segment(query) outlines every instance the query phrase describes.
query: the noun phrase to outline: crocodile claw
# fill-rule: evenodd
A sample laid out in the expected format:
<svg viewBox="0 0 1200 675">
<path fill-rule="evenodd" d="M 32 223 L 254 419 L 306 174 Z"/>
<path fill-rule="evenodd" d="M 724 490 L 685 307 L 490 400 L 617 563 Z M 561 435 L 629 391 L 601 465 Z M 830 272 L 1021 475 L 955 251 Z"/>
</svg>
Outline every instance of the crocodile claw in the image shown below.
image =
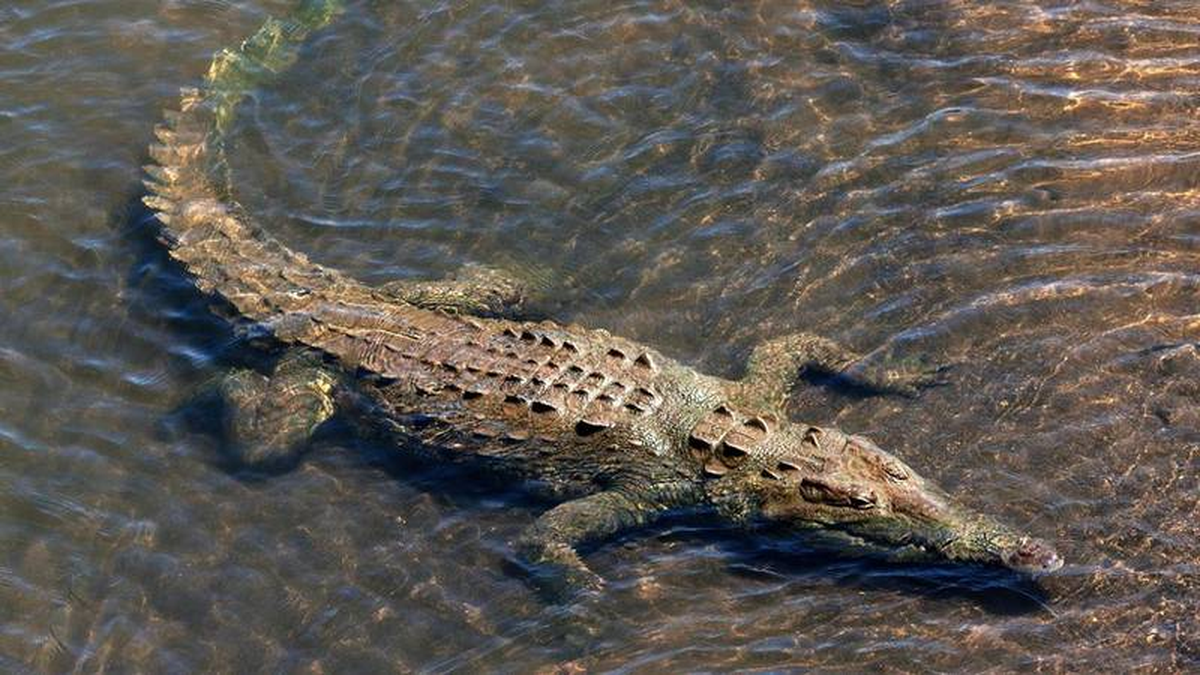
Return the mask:
<svg viewBox="0 0 1200 675">
<path fill-rule="evenodd" d="M 948 373 L 955 365 L 950 363 L 943 363 L 929 366 L 915 372 L 897 371 L 896 378 L 895 393 L 911 398 L 916 397 L 923 389 L 946 386 L 950 383 Z"/>
</svg>

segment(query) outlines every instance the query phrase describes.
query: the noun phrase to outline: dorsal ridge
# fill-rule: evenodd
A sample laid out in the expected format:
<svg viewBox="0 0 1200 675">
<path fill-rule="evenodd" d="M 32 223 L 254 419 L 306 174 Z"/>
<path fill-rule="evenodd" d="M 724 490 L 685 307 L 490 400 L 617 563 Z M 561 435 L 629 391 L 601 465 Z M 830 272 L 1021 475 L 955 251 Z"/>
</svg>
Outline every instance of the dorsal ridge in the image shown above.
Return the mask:
<svg viewBox="0 0 1200 675">
<path fill-rule="evenodd" d="M 148 195 L 143 199 L 162 224 L 162 239 L 172 255 L 193 276 L 199 289 L 221 296 L 248 318 L 268 322 L 311 301 L 309 297 L 331 287 L 357 284 L 334 271 L 314 263 L 265 232 L 231 197 L 224 145 L 241 100 L 253 89 L 274 80 L 295 58 L 297 47 L 314 31 L 328 24 L 340 8 L 341 0 L 309 0 L 285 20 L 270 19 L 236 50 L 223 50 L 215 56 L 200 87 L 183 89 L 178 110 L 164 112 L 164 121 L 154 130 L 157 141 L 148 148 L 153 163 L 145 167 Z"/>
</svg>

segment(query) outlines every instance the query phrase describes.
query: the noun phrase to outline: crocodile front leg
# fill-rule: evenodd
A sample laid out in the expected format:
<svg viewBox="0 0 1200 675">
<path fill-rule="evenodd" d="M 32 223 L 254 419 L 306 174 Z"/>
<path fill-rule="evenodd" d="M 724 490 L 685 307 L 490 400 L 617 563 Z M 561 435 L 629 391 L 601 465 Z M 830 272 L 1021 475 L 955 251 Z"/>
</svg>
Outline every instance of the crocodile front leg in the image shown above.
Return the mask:
<svg viewBox="0 0 1200 675">
<path fill-rule="evenodd" d="M 909 369 L 891 367 L 863 359 L 860 355 L 833 341 L 810 333 L 801 332 L 773 339 L 761 344 L 754 349 L 749 360 L 746 374 L 738 384 L 736 396 L 746 402 L 763 405 L 773 409 L 782 409 L 788 395 L 804 373 L 809 372 L 833 375 L 851 385 L 875 393 L 914 396 L 921 388 L 944 383 L 944 366 Z"/>
<path fill-rule="evenodd" d="M 405 280 L 390 282 L 379 287 L 378 292 L 390 299 L 398 300 L 426 309 L 439 309 L 457 313 L 485 316 L 513 317 L 518 313 L 529 298 L 530 293 L 542 286 L 532 274 L 521 276 L 495 268 L 479 265 L 467 265 L 452 278 L 435 281 L 415 281 Z"/>
<path fill-rule="evenodd" d="M 603 586 L 603 580 L 582 561 L 576 549 L 579 544 L 610 536 L 621 530 L 646 524 L 661 516 L 667 509 L 666 505 L 636 490 L 611 489 L 560 504 L 539 517 L 521 536 L 516 545 L 517 552 L 526 563 L 530 564 L 555 594 L 561 596 L 577 590 L 598 589 Z"/>
<path fill-rule="evenodd" d="M 217 387 L 224 404 L 224 427 L 232 457 L 239 466 L 254 468 L 271 468 L 291 463 L 298 457 L 304 443 L 318 426 L 330 418 L 335 412 L 333 393 L 338 382 L 337 377 L 314 356 L 297 351 L 284 356 L 269 377 L 252 370 L 237 370 L 223 377 Z"/>
</svg>

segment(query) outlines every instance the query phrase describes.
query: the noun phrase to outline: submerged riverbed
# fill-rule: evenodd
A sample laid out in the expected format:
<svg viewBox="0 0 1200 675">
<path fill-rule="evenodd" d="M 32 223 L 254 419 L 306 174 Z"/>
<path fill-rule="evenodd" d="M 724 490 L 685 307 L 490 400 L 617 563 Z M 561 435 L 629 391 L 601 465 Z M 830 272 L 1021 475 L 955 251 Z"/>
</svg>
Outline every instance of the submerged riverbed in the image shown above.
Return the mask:
<svg viewBox="0 0 1200 675">
<path fill-rule="evenodd" d="M 1200 170 L 1200 8 L 1184 0 L 816 2 L 352 2 L 336 24 L 313 39 L 283 81 L 257 93 L 233 133 L 238 198 L 291 245 L 369 282 L 444 276 L 466 262 L 515 267 L 547 281 L 546 315 L 638 339 L 711 373 L 736 377 L 754 343 L 798 329 L 823 333 L 882 359 L 952 364 L 948 383 L 912 399 L 868 396 L 815 382 L 792 398 L 793 416 L 865 434 L 977 508 L 1058 544 L 1067 567 L 1036 582 L 991 569 L 892 564 L 831 549 L 814 539 L 728 529 L 702 518 L 680 518 L 587 552 L 609 587 L 572 605 L 547 604 L 509 563 L 509 542 L 547 506 L 514 489 L 408 461 L 335 423 L 296 470 L 273 476 L 231 474 L 195 393 L 222 371 L 256 362 L 152 242 L 139 180 L 153 126 L 184 85 L 196 85 L 215 49 L 236 44 L 287 0 L 38 0 L 0 7 L 0 544 L 0 670 L 16 672 L 446 672 L 784 670 L 1182 670 L 1200 668 Z"/>
</svg>

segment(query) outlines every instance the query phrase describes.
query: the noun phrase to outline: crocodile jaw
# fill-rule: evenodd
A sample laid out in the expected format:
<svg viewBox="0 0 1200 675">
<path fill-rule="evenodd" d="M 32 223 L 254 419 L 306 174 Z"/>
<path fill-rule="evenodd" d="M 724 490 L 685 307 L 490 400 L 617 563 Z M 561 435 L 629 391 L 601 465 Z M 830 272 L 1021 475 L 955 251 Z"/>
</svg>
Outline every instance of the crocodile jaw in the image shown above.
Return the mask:
<svg viewBox="0 0 1200 675">
<path fill-rule="evenodd" d="M 1003 566 L 1022 573 L 1041 574 L 1061 569 L 1064 561 L 1049 543 L 1020 533 L 990 517 L 963 507 L 937 486 L 864 437 L 846 435 L 831 429 L 823 429 L 813 444 L 811 434 L 781 433 L 778 444 L 738 477 L 727 477 L 745 493 L 761 494 L 761 514 L 771 520 L 841 531 L 870 544 L 924 554 L 928 558 Z M 769 468 L 777 463 L 800 467 L 787 479 Z"/>
<path fill-rule="evenodd" d="M 934 491 L 916 517 L 913 511 L 901 510 L 856 522 L 834 524 L 837 528 L 877 544 L 915 547 L 925 552 L 930 558 L 1001 566 L 1024 574 L 1037 575 L 1055 572 L 1063 566 L 1064 560 L 1048 542 L 1021 533 L 993 519 L 960 506 Z"/>
<path fill-rule="evenodd" d="M 1061 568 L 1064 562 L 1053 546 L 1043 540 L 1021 534 L 989 518 L 976 514 L 971 514 L 958 510 L 954 519 L 958 524 L 952 531 L 956 537 L 942 546 L 941 553 L 950 560 L 975 561 L 1000 565 L 1019 572 L 1036 575 L 1053 572 Z"/>
</svg>

